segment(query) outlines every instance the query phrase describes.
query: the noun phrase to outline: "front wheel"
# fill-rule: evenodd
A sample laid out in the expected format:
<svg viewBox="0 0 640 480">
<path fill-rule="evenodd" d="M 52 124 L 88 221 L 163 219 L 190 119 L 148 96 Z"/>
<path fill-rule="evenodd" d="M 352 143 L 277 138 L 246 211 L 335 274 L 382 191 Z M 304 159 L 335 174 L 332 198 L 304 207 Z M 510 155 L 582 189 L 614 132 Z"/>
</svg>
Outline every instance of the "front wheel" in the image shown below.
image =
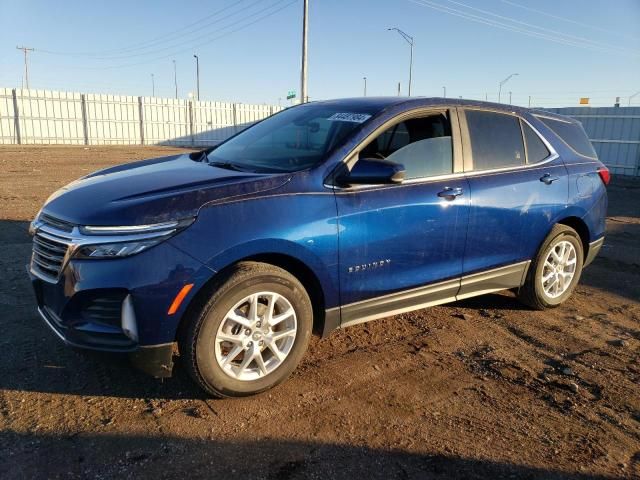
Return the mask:
<svg viewBox="0 0 640 480">
<path fill-rule="evenodd" d="M 565 225 L 556 224 L 543 243 L 535 259 L 529 269 L 525 283 L 519 291 L 518 296 L 522 302 L 536 309 L 541 310 L 558 306 L 569 298 L 580 279 L 584 259 L 583 246 L 578 233 L 573 229 Z"/>
<path fill-rule="evenodd" d="M 203 389 L 215 396 L 244 396 L 259 393 L 272 387 L 286 379 L 295 368 L 306 351 L 312 330 L 312 306 L 307 292 L 296 278 L 284 270 L 268 264 L 253 262 L 243 262 L 236 265 L 218 282 L 210 299 L 202 309 L 193 316 L 180 343 L 180 349 L 190 374 Z"/>
</svg>

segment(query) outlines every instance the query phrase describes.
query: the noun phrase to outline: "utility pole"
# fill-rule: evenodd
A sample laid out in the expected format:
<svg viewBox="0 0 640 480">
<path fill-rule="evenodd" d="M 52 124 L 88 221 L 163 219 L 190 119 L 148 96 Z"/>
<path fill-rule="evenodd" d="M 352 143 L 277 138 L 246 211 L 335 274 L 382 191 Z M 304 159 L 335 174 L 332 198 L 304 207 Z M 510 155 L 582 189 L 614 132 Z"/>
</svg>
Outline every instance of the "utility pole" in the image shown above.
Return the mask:
<svg viewBox="0 0 640 480">
<path fill-rule="evenodd" d="M 155 97 L 155 84 L 154 75 L 155 74 L 151 73 L 152 87 L 152 97 Z"/>
<path fill-rule="evenodd" d="M 393 30 L 400 34 L 403 38 L 410 46 L 410 56 L 409 75 L 408 96 L 411 96 L 412 76 L 412 60 L 413 56 L 414 38 L 403 31 L 396 27 L 391 27 L 393 28 L 388 28 L 389 31 Z"/>
<path fill-rule="evenodd" d="M 401 82 L 398 82 L 397 87 L 397 95 L 400 96 L 401 92 Z"/>
<path fill-rule="evenodd" d="M 177 76 L 176 61 L 174 58 L 173 62 L 174 74 L 174 80 L 175 94 L 175 98 L 178 99 L 178 95 Z"/>
<path fill-rule="evenodd" d="M 199 72 L 199 59 L 198 55 L 194 54 L 193 56 L 196 60 L 196 75 L 197 81 L 196 98 L 199 102 L 200 98 L 200 91 Z"/>
<path fill-rule="evenodd" d="M 364 97 L 368 96 L 367 95 L 367 77 L 365 77 L 367 76 L 363 77 L 364 83 Z"/>
<path fill-rule="evenodd" d="M 303 5 L 303 21 L 302 44 L 302 53 L 301 76 L 301 88 L 300 86 L 301 103 L 306 103 L 308 99 L 307 84 L 307 55 L 308 33 L 308 0 L 304 0 Z"/>
<path fill-rule="evenodd" d="M 23 51 L 24 55 L 24 80 L 26 88 L 27 89 L 29 89 L 28 62 L 28 53 L 34 51 L 34 48 L 32 48 L 21 46 L 16 46 L 16 49 L 21 50 Z"/>
<path fill-rule="evenodd" d="M 508 76 L 503 80 L 499 83 L 498 99 L 498 103 L 501 103 L 501 90 L 503 85 L 510 79 L 514 76 L 520 75 L 517 73 L 513 73 Z"/>
<path fill-rule="evenodd" d="M 441 87 L 443 88 L 443 98 L 446 98 L 447 97 L 446 92 L 446 86 Z"/>
<path fill-rule="evenodd" d="M 488 93 L 485 93 L 485 101 L 488 101 Z"/>
<path fill-rule="evenodd" d="M 528 106 L 530 109 L 531 105 L 531 96 L 529 96 L 528 99 Z"/>
</svg>

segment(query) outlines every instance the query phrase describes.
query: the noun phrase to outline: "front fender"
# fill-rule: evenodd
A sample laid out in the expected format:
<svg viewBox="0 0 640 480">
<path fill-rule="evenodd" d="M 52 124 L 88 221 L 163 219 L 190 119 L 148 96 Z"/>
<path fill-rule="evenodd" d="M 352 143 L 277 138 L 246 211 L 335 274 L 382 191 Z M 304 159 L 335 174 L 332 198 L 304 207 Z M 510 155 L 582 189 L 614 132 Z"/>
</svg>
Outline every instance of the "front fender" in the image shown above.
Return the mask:
<svg viewBox="0 0 640 480">
<path fill-rule="evenodd" d="M 333 193 L 321 191 L 317 193 L 282 193 L 265 197 L 253 198 L 203 207 L 195 223 L 169 241 L 177 247 L 200 261 L 212 270 L 218 271 L 240 260 L 257 255 L 279 254 L 293 258 L 305 264 L 316 276 L 323 290 L 327 309 L 339 305 L 338 288 L 338 249 L 336 209 Z"/>
</svg>

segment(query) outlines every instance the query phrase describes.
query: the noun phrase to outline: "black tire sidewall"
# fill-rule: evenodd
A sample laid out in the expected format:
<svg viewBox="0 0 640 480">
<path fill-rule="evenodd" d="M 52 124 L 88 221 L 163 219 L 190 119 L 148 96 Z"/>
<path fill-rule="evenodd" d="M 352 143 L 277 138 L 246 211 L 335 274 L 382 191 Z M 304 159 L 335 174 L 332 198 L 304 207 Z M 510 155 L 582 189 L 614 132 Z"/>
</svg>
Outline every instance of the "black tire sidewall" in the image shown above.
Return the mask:
<svg viewBox="0 0 640 480">
<path fill-rule="evenodd" d="M 195 359 L 198 372 L 207 389 L 225 396 L 242 396 L 255 394 L 271 388 L 286 379 L 293 371 L 305 353 L 312 331 L 312 310 L 309 297 L 300 284 L 284 276 L 271 273 L 260 273 L 231 285 L 228 289 L 202 312 L 202 319 L 195 341 Z M 242 381 L 234 379 L 226 374 L 219 365 L 215 357 L 215 340 L 218 329 L 228 311 L 246 296 L 261 291 L 270 291 L 280 294 L 290 302 L 296 314 L 297 324 L 297 332 L 293 347 L 285 360 L 276 370 L 262 378 L 251 381 Z"/>
<path fill-rule="evenodd" d="M 570 297 L 579 282 L 581 276 L 584 258 L 583 248 L 581 239 L 574 230 L 567 227 L 567 228 L 546 242 L 541 250 L 537 260 L 535 274 L 533 279 L 535 287 L 535 293 L 541 303 L 546 307 L 555 307 L 561 304 Z M 569 287 L 563 294 L 556 298 L 551 298 L 545 293 L 541 283 L 541 279 L 545 261 L 551 250 L 555 245 L 562 241 L 569 241 L 574 247 L 576 251 L 576 272 L 572 279 Z"/>
</svg>

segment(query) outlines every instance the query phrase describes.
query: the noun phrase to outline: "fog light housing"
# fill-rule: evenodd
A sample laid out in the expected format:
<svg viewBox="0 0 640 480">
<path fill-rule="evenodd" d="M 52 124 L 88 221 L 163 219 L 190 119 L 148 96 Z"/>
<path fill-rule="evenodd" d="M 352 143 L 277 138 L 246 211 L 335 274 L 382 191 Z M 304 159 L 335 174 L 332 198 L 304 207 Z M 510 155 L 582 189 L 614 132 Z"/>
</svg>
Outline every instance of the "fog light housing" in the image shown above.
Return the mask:
<svg viewBox="0 0 640 480">
<path fill-rule="evenodd" d="M 124 334 L 134 342 L 138 342 L 138 334 L 137 323 L 132 300 L 131 295 L 127 295 L 124 300 L 122 304 L 121 315 L 121 327 Z"/>
</svg>

